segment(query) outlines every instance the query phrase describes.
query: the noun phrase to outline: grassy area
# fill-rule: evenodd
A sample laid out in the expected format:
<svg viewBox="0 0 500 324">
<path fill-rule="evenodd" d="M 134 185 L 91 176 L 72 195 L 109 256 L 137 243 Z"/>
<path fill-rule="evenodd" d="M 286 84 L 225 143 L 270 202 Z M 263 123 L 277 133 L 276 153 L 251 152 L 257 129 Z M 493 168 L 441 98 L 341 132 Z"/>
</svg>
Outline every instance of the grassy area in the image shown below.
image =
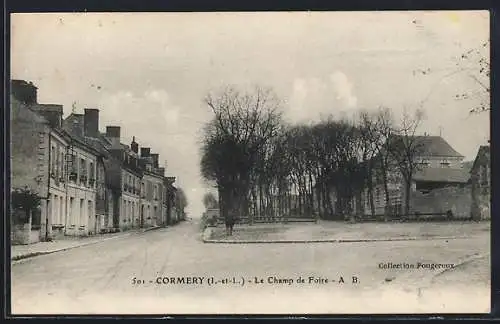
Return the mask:
<svg viewBox="0 0 500 324">
<path fill-rule="evenodd" d="M 263 224 L 250 226 L 246 225 L 235 227 L 233 235 L 230 239 L 237 240 L 306 240 L 310 239 L 317 240 L 332 239 L 330 240 L 347 239 L 387 239 L 410 238 L 459 237 L 467 237 L 484 234 L 490 231 L 490 222 L 484 222 L 477 223 L 467 222 L 457 222 L 449 223 L 437 222 L 415 223 L 356 223 L 352 224 L 343 222 L 321 222 L 317 224 L 310 223 L 304 224 Z M 226 239 L 225 228 L 219 227 L 214 230 L 213 239 Z"/>
</svg>

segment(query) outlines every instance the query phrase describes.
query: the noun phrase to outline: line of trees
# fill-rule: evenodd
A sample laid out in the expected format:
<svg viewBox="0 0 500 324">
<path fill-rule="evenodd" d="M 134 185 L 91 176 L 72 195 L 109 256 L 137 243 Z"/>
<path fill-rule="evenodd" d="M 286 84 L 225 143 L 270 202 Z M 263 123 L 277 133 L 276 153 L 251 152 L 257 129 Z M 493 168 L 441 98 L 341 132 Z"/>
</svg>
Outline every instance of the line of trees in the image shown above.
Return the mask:
<svg viewBox="0 0 500 324">
<path fill-rule="evenodd" d="M 218 205 L 224 217 L 249 216 L 251 221 L 255 216 L 271 218 L 292 217 L 319 217 L 327 219 L 343 219 L 347 216 L 354 216 L 353 201 L 359 198 L 361 192 L 367 190 L 371 212 L 375 216 L 373 193 L 375 184 L 384 183 L 386 202 L 390 201 L 388 185 L 390 175 L 396 170 L 406 180 L 411 179 L 420 166 L 414 158 L 420 153 L 421 148 L 415 135 L 423 117 L 419 109 L 415 115 L 405 114 L 397 125 L 388 108 L 380 108 L 375 112 L 360 111 L 354 118 L 336 119 L 330 116 L 316 123 L 293 125 L 286 123 L 282 115 L 282 103 L 271 89 L 256 87 L 249 91 L 242 91 L 232 87 L 227 87 L 206 97 L 205 102 L 213 111 L 213 118 L 205 127 L 202 147 L 201 170 L 203 177 L 218 188 Z M 410 206 L 407 198 L 404 213 L 409 214 Z M 410 190 L 410 182 L 406 181 L 406 190 Z"/>
<path fill-rule="evenodd" d="M 184 220 L 186 217 L 186 213 L 185 209 L 186 209 L 188 205 L 188 201 L 185 193 L 183 189 L 179 187 L 176 190 L 175 199 L 175 203 L 178 219 Z"/>
</svg>

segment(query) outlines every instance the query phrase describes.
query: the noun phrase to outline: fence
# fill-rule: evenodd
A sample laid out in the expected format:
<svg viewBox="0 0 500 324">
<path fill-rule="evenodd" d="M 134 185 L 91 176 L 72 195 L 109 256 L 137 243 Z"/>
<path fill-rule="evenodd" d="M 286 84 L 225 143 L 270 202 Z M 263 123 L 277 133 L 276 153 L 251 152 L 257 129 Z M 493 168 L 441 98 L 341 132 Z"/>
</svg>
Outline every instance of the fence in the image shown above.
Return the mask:
<svg viewBox="0 0 500 324">
<path fill-rule="evenodd" d="M 244 217 L 239 217 L 235 218 L 235 224 L 240 224 L 240 225 L 253 223 L 254 224 L 278 223 L 313 223 L 317 222 L 317 219 L 311 218 L 286 217 L 280 216 L 282 217 L 254 217 L 253 219 L 247 216 L 242 216 Z M 226 223 L 223 217 L 217 217 L 217 225 L 222 225 Z"/>
</svg>

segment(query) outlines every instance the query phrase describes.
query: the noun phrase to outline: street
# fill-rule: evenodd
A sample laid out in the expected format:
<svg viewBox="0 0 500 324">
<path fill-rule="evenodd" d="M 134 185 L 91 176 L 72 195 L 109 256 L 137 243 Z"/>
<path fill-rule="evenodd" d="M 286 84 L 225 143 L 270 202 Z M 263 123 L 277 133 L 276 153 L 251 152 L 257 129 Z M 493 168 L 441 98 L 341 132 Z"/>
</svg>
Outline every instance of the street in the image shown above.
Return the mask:
<svg viewBox="0 0 500 324">
<path fill-rule="evenodd" d="M 486 263 L 484 256 L 478 266 L 460 267 L 440 275 L 427 288 L 421 289 L 434 272 L 427 269 L 388 269 L 388 263 L 429 264 L 434 263 L 449 264 L 465 258 L 489 252 L 489 233 L 468 239 L 388 242 L 284 244 L 204 244 L 201 240 L 197 220 L 191 220 L 176 226 L 107 241 L 66 251 L 35 257 L 12 265 L 12 314 L 198 314 L 285 313 L 289 314 L 336 313 L 487 312 L 490 306 L 489 255 Z M 469 274 L 462 269 L 476 273 L 476 280 L 467 281 Z M 212 278 L 220 284 L 208 284 Z M 297 277 L 304 278 L 303 284 Z"/>
</svg>

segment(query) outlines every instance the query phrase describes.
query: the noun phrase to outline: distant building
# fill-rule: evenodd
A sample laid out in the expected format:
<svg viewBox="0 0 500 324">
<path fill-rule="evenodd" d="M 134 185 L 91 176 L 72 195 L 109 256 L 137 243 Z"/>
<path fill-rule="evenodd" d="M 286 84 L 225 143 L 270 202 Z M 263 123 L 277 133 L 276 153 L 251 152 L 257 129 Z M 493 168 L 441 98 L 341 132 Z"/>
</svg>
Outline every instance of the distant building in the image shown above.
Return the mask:
<svg viewBox="0 0 500 324">
<path fill-rule="evenodd" d="M 148 226 L 157 226 L 165 224 L 167 222 L 163 218 L 163 208 L 162 197 L 165 191 L 164 186 L 164 169 L 159 167 L 158 160 L 160 155 L 150 152 L 150 148 L 143 148 L 141 150 L 140 162 L 143 169 L 143 177 L 141 186 L 144 190 L 142 189 L 141 214 L 144 224 Z"/>
<path fill-rule="evenodd" d="M 411 139 L 419 148 L 414 157 L 414 161 L 416 169 L 412 178 L 409 193 L 405 193 L 405 182 L 401 173 L 394 165 L 387 170 L 387 185 L 389 193 L 389 202 L 386 201 L 385 191 L 379 166 L 376 164 L 373 180 L 373 202 L 376 215 L 384 215 L 387 209 L 390 214 L 402 214 L 404 206 L 405 195 L 414 192 L 425 194 L 433 190 L 446 187 L 465 186 L 469 179 L 468 170 L 462 167 L 464 156 L 459 153 L 454 149 L 440 136 L 416 136 Z M 357 202 L 361 202 L 362 212 L 366 215 L 371 214 L 369 191 L 365 189 L 361 198 Z M 413 207 L 418 209 L 418 205 Z"/>
<path fill-rule="evenodd" d="M 163 225 L 173 225 L 173 219 L 175 215 L 175 205 L 174 207 L 175 199 L 175 189 L 174 185 L 176 178 L 174 177 L 164 177 L 164 184 L 163 207 L 163 214 L 164 212 L 163 221 Z"/>
<path fill-rule="evenodd" d="M 142 223 L 140 215 L 141 195 L 141 190 L 140 185 L 143 174 L 142 168 L 139 164 L 139 158 L 134 146 L 130 147 L 120 142 L 121 128 L 118 126 L 106 126 L 106 134 L 101 134 L 101 141 L 110 153 L 110 159 L 105 162 L 107 181 L 112 198 L 113 219 L 113 226 L 122 230 L 141 227 Z"/>
</svg>

